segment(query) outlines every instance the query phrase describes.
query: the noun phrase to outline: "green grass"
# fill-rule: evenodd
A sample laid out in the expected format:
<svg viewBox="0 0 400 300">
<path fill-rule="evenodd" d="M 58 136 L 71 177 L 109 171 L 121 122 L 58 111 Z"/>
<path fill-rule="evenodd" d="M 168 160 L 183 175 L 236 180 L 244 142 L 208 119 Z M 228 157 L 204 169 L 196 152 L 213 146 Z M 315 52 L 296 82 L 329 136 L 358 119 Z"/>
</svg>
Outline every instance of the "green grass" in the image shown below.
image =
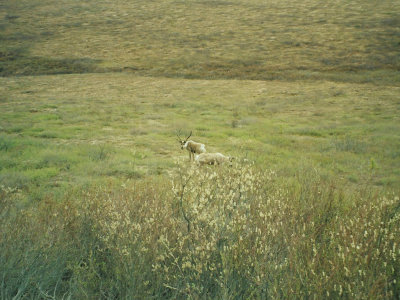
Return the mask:
<svg viewBox="0 0 400 300">
<path fill-rule="evenodd" d="M 223 152 L 239 157 L 248 157 L 261 165 L 283 170 L 284 176 L 291 176 L 299 163 L 305 160 L 327 173 L 337 174 L 342 178 L 354 178 L 347 183 L 382 185 L 394 188 L 398 187 L 400 166 L 397 154 L 400 142 L 398 120 L 399 111 L 397 87 L 321 81 L 312 82 L 201 80 L 169 79 L 134 77 L 129 74 L 107 74 L 67 75 L 32 77 L 3 78 L 1 96 L 8 99 L 2 103 L 2 117 L 0 121 L 2 157 L 7 160 L 17 152 L 28 151 L 25 156 L 30 158 L 35 151 L 42 152 L 48 146 L 54 153 L 67 152 L 67 157 L 73 153 L 82 156 L 71 161 L 66 182 L 78 176 L 93 178 L 99 168 L 106 168 L 100 177 L 108 174 L 117 179 L 167 172 L 177 157 L 186 156 L 179 148 L 175 134 L 178 129 L 188 132 L 194 130 L 193 138 L 206 144 L 209 151 Z M 11 171 L 19 164 L 26 164 L 19 158 L 13 160 Z M 29 151 L 24 148 L 23 141 L 31 141 L 33 149 Z M 134 162 L 136 170 L 129 170 L 125 162 Z M 375 161 L 373 170 L 369 167 L 371 159 Z M 13 146 L 18 140 L 23 144 L 19 147 Z"/>
<path fill-rule="evenodd" d="M 5 0 L 0 5 L 0 265 L 0 299 L 30 299 L 57 298 L 172 299 L 359 298 L 399 298 L 400 273 L 398 245 L 399 236 L 400 148 L 400 71 L 400 6 L 394 1 L 355 0 L 326 3 L 317 0 L 229 1 L 178 0 L 154 1 L 71 1 Z M 195 168 L 186 162 L 188 154 L 180 149 L 176 134 L 179 130 L 206 145 L 208 152 L 220 152 L 237 158 L 233 168 Z"/>
</svg>

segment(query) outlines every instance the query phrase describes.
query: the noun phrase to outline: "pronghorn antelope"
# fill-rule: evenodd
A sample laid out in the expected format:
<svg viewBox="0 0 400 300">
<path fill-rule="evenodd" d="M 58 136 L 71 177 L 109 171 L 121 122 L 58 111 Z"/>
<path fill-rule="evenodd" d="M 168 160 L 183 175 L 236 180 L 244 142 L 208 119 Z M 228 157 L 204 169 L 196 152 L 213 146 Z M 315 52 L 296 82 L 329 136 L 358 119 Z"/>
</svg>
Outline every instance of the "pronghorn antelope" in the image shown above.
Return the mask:
<svg viewBox="0 0 400 300">
<path fill-rule="evenodd" d="M 177 133 L 178 139 L 179 143 L 180 142 L 182 151 L 184 149 L 186 149 L 189 153 L 189 160 L 191 161 L 193 157 L 193 161 L 194 159 L 194 155 L 197 154 L 201 154 L 206 152 L 205 145 L 200 143 L 195 142 L 190 140 L 188 140 L 192 134 L 192 131 L 191 131 L 188 137 L 184 140 L 182 140 L 180 136 Z"/>
<path fill-rule="evenodd" d="M 201 153 L 203 154 L 196 155 L 196 156 L 195 160 L 197 164 L 202 165 L 208 164 L 209 165 L 219 165 L 224 163 L 227 162 L 231 163 L 232 162 L 234 158 L 232 157 L 226 156 L 220 153 Z"/>
</svg>

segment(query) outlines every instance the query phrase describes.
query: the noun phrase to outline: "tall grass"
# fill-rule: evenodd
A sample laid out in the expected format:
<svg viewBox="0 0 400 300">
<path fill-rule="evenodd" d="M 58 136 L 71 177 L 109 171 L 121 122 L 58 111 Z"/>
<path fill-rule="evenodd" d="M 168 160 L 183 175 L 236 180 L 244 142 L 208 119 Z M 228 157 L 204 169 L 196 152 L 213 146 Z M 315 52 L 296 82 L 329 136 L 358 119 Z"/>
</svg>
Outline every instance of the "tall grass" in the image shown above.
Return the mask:
<svg viewBox="0 0 400 300">
<path fill-rule="evenodd" d="M 368 191 L 350 192 L 343 189 L 334 182 L 323 180 L 316 171 L 302 170 L 290 183 L 279 180 L 274 171 L 258 169 L 250 163 L 239 163 L 232 167 L 199 168 L 180 163 L 171 174 L 171 182 L 156 178 L 129 181 L 118 187 L 113 184 L 94 185 L 86 191 L 71 191 L 60 200 L 50 196 L 34 206 L 20 205 L 18 188 L 1 188 L 0 268 L 0 289 L 2 299 L 84 298 L 181 299 L 206 299 L 325 298 L 399 298 L 399 279 L 400 201 L 396 195 L 379 195 Z"/>
</svg>

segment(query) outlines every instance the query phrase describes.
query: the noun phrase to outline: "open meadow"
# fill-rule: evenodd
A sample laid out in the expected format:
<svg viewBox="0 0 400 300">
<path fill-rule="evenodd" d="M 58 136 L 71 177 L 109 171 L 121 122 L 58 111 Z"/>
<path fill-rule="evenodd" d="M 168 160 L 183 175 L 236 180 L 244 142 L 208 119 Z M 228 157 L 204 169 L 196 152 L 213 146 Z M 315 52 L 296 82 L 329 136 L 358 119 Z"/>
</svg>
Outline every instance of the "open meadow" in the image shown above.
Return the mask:
<svg viewBox="0 0 400 300">
<path fill-rule="evenodd" d="M 229 0 L 170 0 L 100 1 L 4 0 L 0 5 L 0 299 L 347 299 L 399 299 L 400 291 L 400 3 L 396 1 L 342 0 L 323 2 L 315 0 Z M 208 152 L 218 152 L 235 157 L 232 166 L 199 166 L 189 162 L 187 150 L 181 150 L 176 135 L 178 131 L 205 145 Z"/>
</svg>

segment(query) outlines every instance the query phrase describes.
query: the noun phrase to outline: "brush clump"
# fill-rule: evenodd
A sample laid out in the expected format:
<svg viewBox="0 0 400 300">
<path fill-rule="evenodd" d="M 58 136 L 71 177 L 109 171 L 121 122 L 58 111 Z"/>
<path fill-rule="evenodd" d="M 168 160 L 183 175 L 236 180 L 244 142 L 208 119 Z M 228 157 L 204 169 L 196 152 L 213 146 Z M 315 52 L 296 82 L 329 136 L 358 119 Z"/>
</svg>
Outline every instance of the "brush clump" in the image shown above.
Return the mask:
<svg viewBox="0 0 400 300">
<path fill-rule="evenodd" d="M 14 296 L 20 291 L 27 297 L 46 295 L 81 297 L 129 297 L 136 294 L 138 298 L 243 298 L 337 297 L 356 298 L 398 298 L 400 219 L 400 200 L 395 194 L 378 197 L 369 193 L 347 194 L 332 182 L 326 182 L 314 172 L 307 172 L 295 183 L 282 182 L 273 170 L 263 170 L 248 162 L 235 161 L 232 166 L 198 166 L 179 161 L 169 175 L 171 181 L 153 178 L 129 181 L 119 187 L 112 185 L 94 185 L 86 191 L 73 191 L 61 202 L 50 196 L 35 207 L 17 205 L 20 196 L 17 189 L 1 188 L 2 197 L 0 255 L 3 295 Z M 37 276 L 38 269 L 50 272 Z M 24 264 L 16 263 L 19 257 L 24 257 Z"/>
</svg>

